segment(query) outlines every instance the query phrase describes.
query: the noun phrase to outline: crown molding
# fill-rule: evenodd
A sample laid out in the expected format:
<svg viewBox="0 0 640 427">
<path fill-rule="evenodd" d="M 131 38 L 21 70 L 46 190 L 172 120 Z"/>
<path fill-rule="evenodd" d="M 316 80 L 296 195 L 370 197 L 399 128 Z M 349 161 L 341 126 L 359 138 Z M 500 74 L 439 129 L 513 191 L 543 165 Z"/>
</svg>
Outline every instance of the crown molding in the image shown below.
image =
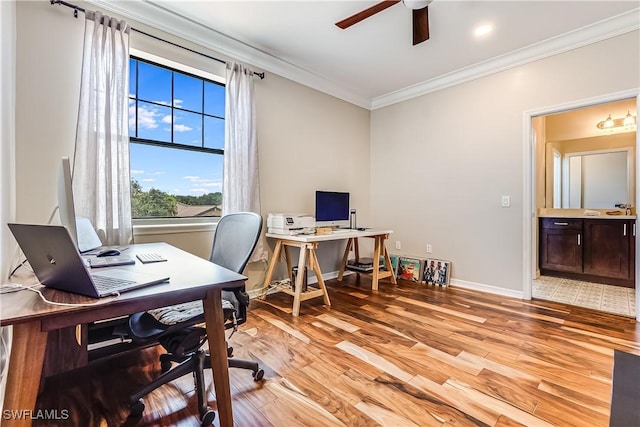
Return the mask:
<svg viewBox="0 0 640 427">
<path fill-rule="evenodd" d="M 237 61 L 283 77 L 369 110 L 371 109 L 371 100 L 367 97 L 361 96 L 326 78 L 311 71 L 302 68 L 219 32 L 214 29 L 189 18 L 177 14 L 164 7 L 161 2 L 139 1 L 125 1 L 87 0 L 87 3 L 119 15 L 128 20 L 132 20 L 188 41 L 221 54 L 221 59 Z"/>
<path fill-rule="evenodd" d="M 526 47 L 455 71 L 372 99 L 371 104 L 371 110 L 378 109 L 456 85 L 549 57 L 640 29 L 640 7 L 630 11 Z"/>
<path fill-rule="evenodd" d="M 162 6 L 162 2 L 138 1 L 117 2 L 105 0 L 87 0 L 88 3 L 193 43 L 216 52 L 229 59 L 241 62 L 288 79 L 369 110 L 375 110 L 456 85 L 519 66 L 640 29 L 640 7 L 608 19 L 575 30 L 506 54 L 443 75 L 372 99 L 355 93 L 336 83 L 312 71 L 304 69 L 240 41 L 232 38 L 194 20 L 177 14 Z"/>
</svg>

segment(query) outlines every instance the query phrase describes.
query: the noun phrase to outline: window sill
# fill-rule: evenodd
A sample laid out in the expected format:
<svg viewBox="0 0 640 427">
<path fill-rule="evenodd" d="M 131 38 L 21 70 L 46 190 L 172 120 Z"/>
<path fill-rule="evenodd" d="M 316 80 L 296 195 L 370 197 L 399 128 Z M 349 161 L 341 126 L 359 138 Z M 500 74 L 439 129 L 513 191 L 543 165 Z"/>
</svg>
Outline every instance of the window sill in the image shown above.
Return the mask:
<svg viewBox="0 0 640 427">
<path fill-rule="evenodd" d="M 133 221 L 133 230 L 134 234 L 139 236 L 146 235 L 169 234 L 184 233 L 190 233 L 213 232 L 215 229 L 219 218 L 194 219 L 187 218 L 183 219 L 146 219 Z"/>
</svg>

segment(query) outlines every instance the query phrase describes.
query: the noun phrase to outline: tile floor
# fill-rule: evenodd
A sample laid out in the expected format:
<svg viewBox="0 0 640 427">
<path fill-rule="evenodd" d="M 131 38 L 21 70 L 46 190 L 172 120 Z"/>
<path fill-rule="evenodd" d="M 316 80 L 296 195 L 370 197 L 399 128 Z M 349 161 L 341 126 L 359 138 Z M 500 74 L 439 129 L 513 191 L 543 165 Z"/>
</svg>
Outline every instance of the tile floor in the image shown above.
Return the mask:
<svg viewBox="0 0 640 427">
<path fill-rule="evenodd" d="M 533 298 L 555 301 L 630 317 L 636 317 L 635 296 L 635 289 L 580 281 L 576 280 L 545 276 L 541 276 L 533 281 L 532 294 Z"/>
</svg>

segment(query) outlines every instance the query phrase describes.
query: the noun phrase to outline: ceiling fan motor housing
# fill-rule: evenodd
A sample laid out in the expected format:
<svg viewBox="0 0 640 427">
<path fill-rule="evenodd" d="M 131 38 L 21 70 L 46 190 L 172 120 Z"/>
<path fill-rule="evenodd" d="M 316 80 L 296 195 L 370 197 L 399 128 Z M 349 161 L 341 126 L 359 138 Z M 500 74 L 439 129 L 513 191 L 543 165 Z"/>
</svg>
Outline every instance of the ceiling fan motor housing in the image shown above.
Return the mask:
<svg viewBox="0 0 640 427">
<path fill-rule="evenodd" d="M 422 9 L 428 6 L 433 0 L 402 0 L 403 4 L 408 8 L 413 10 Z"/>
</svg>

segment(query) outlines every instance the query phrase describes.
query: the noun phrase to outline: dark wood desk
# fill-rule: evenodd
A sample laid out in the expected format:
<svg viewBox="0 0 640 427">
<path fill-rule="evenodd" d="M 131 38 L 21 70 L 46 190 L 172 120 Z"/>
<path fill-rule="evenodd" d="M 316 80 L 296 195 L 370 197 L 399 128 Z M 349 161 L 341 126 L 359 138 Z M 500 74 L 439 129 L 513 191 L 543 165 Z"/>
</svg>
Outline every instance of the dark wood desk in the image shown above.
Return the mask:
<svg viewBox="0 0 640 427">
<path fill-rule="evenodd" d="M 220 425 L 231 427 L 233 423 L 229 378 L 222 309 L 221 289 L 241 287 L 246 277 L 164 243 L 132 245 L 123 255 L 133 256 L 137 253 L 154 252 L 166 257 L 167 262 L 143 264 L 136 260 L 136 265 L 113 267 L 132 269 L 170 275 L 169 282 L 124 293 L 116 299 L 108 298 L 98 300 L 64 292 L 43 288 L 43 293 L 49 300 L 67 303 L 99 303 L 95 305 L 70 307 L 51 305 L 43 302 L 37 294 L 28 290 L 0 295 L 0 326 L 13 325 L 13 335 L 3 410 L 34 410 L 40 383 L 49 333 L 57 331 L 73 329 L 79 325 L 165 306 L 197 300 L 203 300 L 214 384 Z M 3 419 L 3 426 L 30 425 L 30 419 Z M 76 368 L 86 363 L 86 358 L 81 357 L 75 362 Z M 86 340 L 79 339 L 79 348 L 86 344 Z M 34 281 L 35 277 L 31 276 L 24 279 Z"/>
</svg>

